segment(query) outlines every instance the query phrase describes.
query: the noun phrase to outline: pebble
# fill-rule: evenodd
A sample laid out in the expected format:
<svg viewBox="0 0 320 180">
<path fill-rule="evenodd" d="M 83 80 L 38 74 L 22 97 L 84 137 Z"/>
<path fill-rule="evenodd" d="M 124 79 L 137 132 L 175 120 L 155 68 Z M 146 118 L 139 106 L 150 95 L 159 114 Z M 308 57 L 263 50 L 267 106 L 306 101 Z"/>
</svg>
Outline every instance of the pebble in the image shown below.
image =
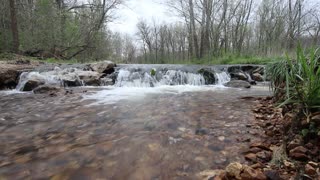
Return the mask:
<svg viewBox="0 0 320 180">
<path fill-rule="evenodd" d="M 223 136 L 219 136 L 218 139 L 220 141 L 224 141 L 225 139 L 225 137 Z"/>
</svg>

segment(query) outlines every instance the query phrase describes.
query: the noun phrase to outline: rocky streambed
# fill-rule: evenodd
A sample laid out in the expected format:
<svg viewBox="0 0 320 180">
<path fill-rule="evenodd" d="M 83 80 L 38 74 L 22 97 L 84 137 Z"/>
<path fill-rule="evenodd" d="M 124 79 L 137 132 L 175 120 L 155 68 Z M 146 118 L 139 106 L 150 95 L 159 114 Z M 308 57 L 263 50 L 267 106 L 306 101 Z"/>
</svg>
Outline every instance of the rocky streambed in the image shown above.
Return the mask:
<svg viewBox="0 0 320 180">
<path fill-rule="evenodd" d="M 1 142 L 0 157 L 0 177 L 6 179 L 24 179 L 28 178 L 37 179 L 43 178 L 72 179 L 100 179 L 202 179 L 206 170 L 222 168 L 231 162 L 237 161 L 244 162 L 241 152 L 247 143 L 259 139 L 259 130 L 252 130 L 249 126 L 255 120 L 250 108 L 256 102 L 242 97 L 249 96 L 264 96 L 268 94 L 266 89 L 258 89 L 244 90 L 234 89 L 216 89 L 215 91 L 189 92 L 178 94 L 151 94 L 139 99 L 123 100 L 113 104 L 91 105 L 96 100 L 82 100 L 83 89 L 76 89 L 70 94 L 52 97 L 45 95 L 24 94 L 0 95 L 1 100 L 0 111 L 0 138 Z M 102 90 L 87 89 L 85 93 L 94 93 Z"/>
<path fill-rule="evenodd" d="M 237 88 L 228 88 L 219 83 L 226 83 L 233 80 L 242 81 L 234 78 L 232 74 L 227 71 L 229 67 L 214 68 L 210 67 L 196 67 L 197 72 L 176 70 L 170 68 L 164 69 L 157 67 L 155 75 L 145 66 L 139 70 L 134 66 L 120 65 L 113 67 L 114 72 L 96 69 L 80 70 L 53 66 L 50 70 L 40 70 L 42 66 L 37 66 L 39 77 L 45 76 L 43 83 L 24 93 L 13 93 L 9 91 L 0 91 L 0 139 L 1 143 L 0 154 L 0 179 L 151 179 L 204 179 L 212 177 L 211 170 L 216 169 L 222 169 L 231 162 L 246 162 L 241 154 L 248 144 L 260 140 L 260 129 L 251 128 L 255 119 L 251 108 L 257 104 L 254 97 L 263 97 L 270 94 L 268 87 L 260 85 L 253 86 L 249 89 Z M 98 79 L 100 84 L 102 78 L 112 78 L 115 72 L 119 72 L 113 86 L 93 87 L 82 86 L 73 87 L 69 84 L 61 84 L 69 79 L 62 79 L 74 73 L 78 79 L 81 71 L 102 74 Z M 243 73 L 247 78 L 244 83 L 254 82 L 246 76 L 261 67 L 255 67 L 245 71 L 243 66 L 239 66 L 237 73 Z M 210 77 L 214 77 L 215 85 L 207 85 Z M 57 88 L 46 91 L 42 86 L 49 85 Z M 84 78 L 80 78 L 79 82 L 84 83 Z M 50 76 L 55 77 L 50 81 Z M 42 89 L 41 93 L 36 93 Z"/>
</svg>

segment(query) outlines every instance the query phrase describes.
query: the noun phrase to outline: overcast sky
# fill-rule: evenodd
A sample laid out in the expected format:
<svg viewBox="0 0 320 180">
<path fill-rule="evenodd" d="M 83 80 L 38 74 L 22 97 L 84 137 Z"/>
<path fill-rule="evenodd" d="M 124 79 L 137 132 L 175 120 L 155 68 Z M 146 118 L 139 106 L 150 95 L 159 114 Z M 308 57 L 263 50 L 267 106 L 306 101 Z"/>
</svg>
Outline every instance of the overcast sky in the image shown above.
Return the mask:
<svg viewBox="0 0 320 180">
<path fill-rule="evenodd" d="M 170 13 L 169 13 L 168 9 L 165 4 L 164 5 L 165 0 L 128 0 L 125 6 L 121 6 L 119 10 L 117 10 L 117 16 L 118 18 L 113 22 L 109 24 L 109 28 L 113 31 L 124 33 L 127 33 L 133 35 L 136 31 L 136 25 L 141 18 L 146 20 L 150 22 L 154 19 L 155 19 L 157 23 L 166 22 L 172 22 L 178 19 Z"/>
<path fill-rule="evenodd" d="M 127 33 L 131 35 L 135 34 L 137 30 L 136 25 L 140 19 L 145 19 L 151 23 L 154 18 L 157 23 L 168 22 L 173 22 L 179 20 L 176 16 L 168 10 L 168 8 L 165 4 L 165 0 L 126 0 L 126 4 L 120 7 L 117 11 L 117 19 L 113 22 L 109 24 L 109 28 L 114 32 Z M 307 6 L 313 6 L 319 3 L 320 0 L 307 0 Z M 253 0 L 256 4 L 262 0 Z"/>
</svg>

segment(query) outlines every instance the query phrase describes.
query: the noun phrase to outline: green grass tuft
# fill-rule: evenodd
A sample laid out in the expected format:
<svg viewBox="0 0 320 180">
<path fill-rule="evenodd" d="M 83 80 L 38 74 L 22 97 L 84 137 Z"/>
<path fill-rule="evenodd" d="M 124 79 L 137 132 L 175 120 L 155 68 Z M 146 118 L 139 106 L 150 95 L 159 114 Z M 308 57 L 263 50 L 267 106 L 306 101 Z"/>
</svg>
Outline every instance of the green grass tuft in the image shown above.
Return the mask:
<svg viewBox="0 0 320 180">
<path fill-rule="evenodd" d="M 277 62 L 272 64 L 267 67 L 267 73 L 270 78 L 271 82 L 271 86 L 274 91 L 275 95 L 282 103 L 282 105 L 287 104 L 296 104 L 302 106 L 301 110 L 308 118 L 312 111 L 320 109 L 320 57 L 318 51 L 313 49 L 306 53 L 305 54 L 304 50 L 298 45 L 296 57 L 296 60 L 292 60 L 288 55 L 286 60 Z"/>
</svg>

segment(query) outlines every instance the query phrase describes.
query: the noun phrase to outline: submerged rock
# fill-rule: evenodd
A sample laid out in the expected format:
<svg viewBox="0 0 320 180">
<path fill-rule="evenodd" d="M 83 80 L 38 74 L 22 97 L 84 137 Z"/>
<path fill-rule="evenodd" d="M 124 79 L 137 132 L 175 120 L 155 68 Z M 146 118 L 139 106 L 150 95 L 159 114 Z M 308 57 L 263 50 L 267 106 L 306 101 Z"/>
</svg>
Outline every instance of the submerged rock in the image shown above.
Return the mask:
<svg viewBox="0 0 320 180">
<path fill-rule="evenodd" d="M 208 129 L 204 128 L 198 128 L 195 130 L 195 134 L 198 135 L 205 135 L 209 133 Z"/>
<path fill-rule="evenodd" d="M 38 87 L 34 89 L 33 88 L 33 93 L 36 94 L 51 94 L 55 93 L 54 94 L 60 91 L 61 89 L 57 87 L 48 85 L 42 85 Z"/>
<path fill-rule="evenodd" d="M 232 80 L 224 85 L 227 87 L 240 88 L 251 88 L 251 87 L 250 83 L 242 80 Z"/>
</svg>

